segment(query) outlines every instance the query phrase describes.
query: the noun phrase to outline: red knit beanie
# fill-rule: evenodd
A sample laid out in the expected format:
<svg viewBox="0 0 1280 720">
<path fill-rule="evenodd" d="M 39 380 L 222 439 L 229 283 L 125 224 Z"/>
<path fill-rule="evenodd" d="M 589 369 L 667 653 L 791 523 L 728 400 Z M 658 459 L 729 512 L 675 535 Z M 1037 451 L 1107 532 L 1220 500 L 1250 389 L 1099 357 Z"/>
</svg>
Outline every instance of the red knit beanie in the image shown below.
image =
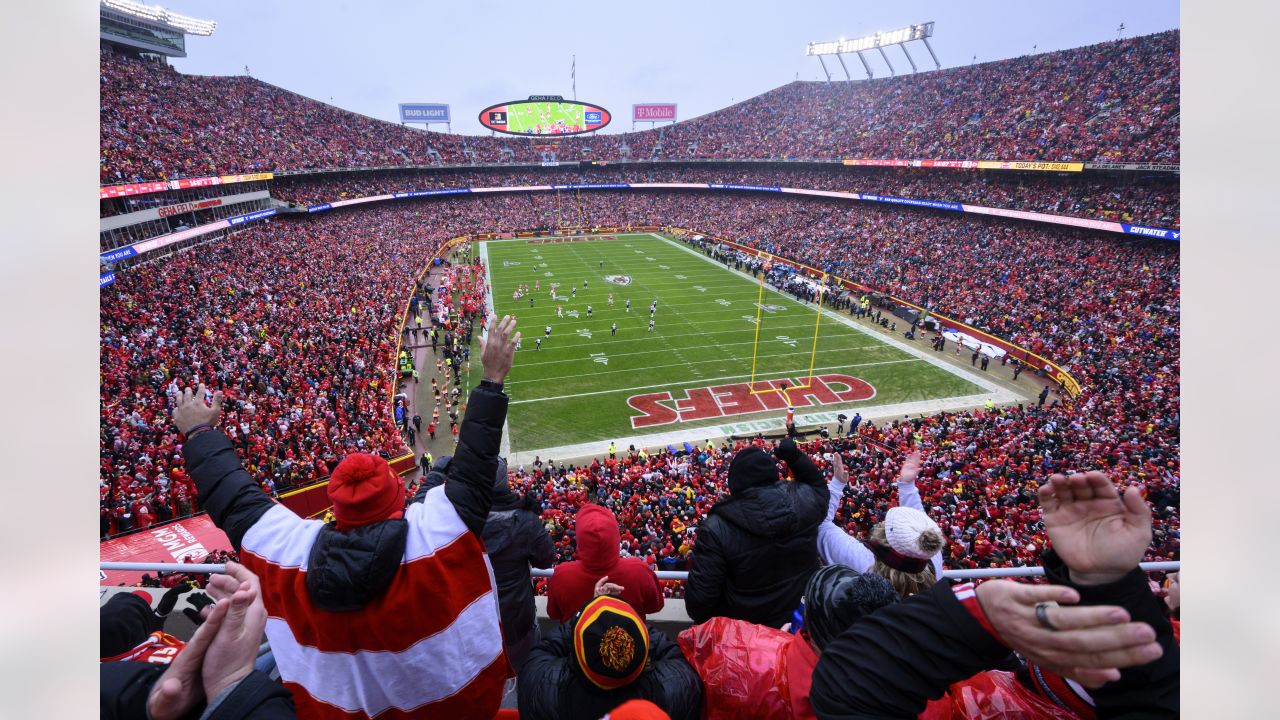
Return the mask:
<svg viewBox="0 0 1280 720">
<path fill-rule="evenodd" d="M 402 517 L 405 497 L 404 485 L 385 460 L 377 455 L 362 453 L 354 453 L 344 458 L 333 472 L 327 490 L 336 520 L 336 529 L 344 531 L 388 519 Z"/>
</svg>

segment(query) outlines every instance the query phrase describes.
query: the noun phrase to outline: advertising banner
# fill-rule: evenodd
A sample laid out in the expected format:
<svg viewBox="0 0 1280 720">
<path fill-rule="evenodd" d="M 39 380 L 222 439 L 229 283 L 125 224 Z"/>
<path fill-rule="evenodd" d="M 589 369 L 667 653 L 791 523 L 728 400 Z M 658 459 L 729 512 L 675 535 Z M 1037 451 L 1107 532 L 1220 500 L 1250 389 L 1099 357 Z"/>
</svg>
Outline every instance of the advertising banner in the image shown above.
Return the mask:
<svg viewBox="0 0 1280 720">
<path fill-rule="evenodd" d="M 673 103 L 644 103 L 642 104 L 633 104 L 633 121 L 644 121 L 648 122 L 665 121 L 677 121 L 677 105 Z"/>
<path fill-rule="evenodd" d="M 468 188 L 451 188 L 449 189 L 440 189 L 420 191 L 398 192 L 392 194 L 394 198 L 408 198 L 447 195 L 468 194 L 472 191 Z"/>
<path fill-rule="evenodd" d="M 105 541 L 100 544 L 100 561 L 111 562 L 132 562 L 165 563 L 182 562 L 187 558 L 200 563 L 211 551 L 221 549 L 228 550 L 233 548 L 225 533 L 218 529 L 207 515 L 199 515 L 191 518 L 154 527 L 144 531 Z M 106 571 L 105 576 L 100 574 L 100 585 L 132 584 L 140 581 L 142 573 L 135 571 Z"/>
<path fill-rule="evenodd" d="M 402 103 L 398 105 L 401 123 L 451 123 L 449 104 L 431 103 Z"/>
<path fill-rule="evenodd" d="M 266 218 L 277 214 L 278 210 L 274 208 L 269 209 L 234 217 L 228 219 L 228 224 L 233 226 Z"/>
<path fill-rule="evenodd" d="M 259 173 L 228 175 L 224 175 L 219 177 L 221 184 L 231 184 L 243 182 L 273 180 L 273 172 L 257 172 Z"/>
<path fill-rule="evenodd" d="M 1084 163 L 1078 162 L 995 161 L 902 159 L 856 159 L 846 158 L 841 161 L 847 166 L 892 167 L 946 168 L 963 169 L 988 169 L 1036 171 L 1081 172 L 1084 168 Z"/>
<path fill-rule="evenodd" d="M 104 186 L 100 187 L 100 199 L 146 194 L 171 190 L 205 187 L 246 182 L 271 180 L 274 176 L 273 172 L 260 172 L 258 173 L 215 176 L 129 184 Z"/>
<path fill-rule="evenodd" d="M 934 168 L 950 168 L 973 169 L 978 167 L 978 162 L 969 160 L 916 160 L 911 163 L 914 167 Z"/>
<path fill-rule="evenodd" d="M 764 186 L 740 184 L 708 184 L 707 187 L 713 189 L 736 190 L 778 192 L 782 191 L 779 186 Z"/>
<path fill-rule="evenodd" d="M 632 186 L 626 183 L 600 183 L 598 184 L 566 184 L 552 185 L 551 188 L 557 190 L 586 189 L 626 189 Z"/>
<path fill-rule="evenodd" d="M 184 189 L 214 186 L 222 184 L 222 178 L 219 176 L 209 176 L 211 177 L 191 178 L 186 178 L 170 181 L 170 189 Z"/>
<path fill-rule="evenodd" d="M 99 287 L 101 288 L 113 283 L 116 279 L 114 272 L 100 273 L 100 278 Z"/>
<path fill-rule="evenodd" d="M 200 201 L 184 203 L 176 205 L 158 208 L 157 212 L 160 218 L 164 218 L 219 206 L 223 203 L 223 198 L 214 198 Z"/>
<path fill-rule="evenodd" d="M 1037 171 L 1080 172 L 1084 169 L 1084 162 L 1050 162 L 1028 161 L 979 161 L 977 165 L 978 169 L 991 169 Z"/>
<path fill-rule="evenodd" d="M 951 202 L 906 198 L 865 194 L 857 194 L 858 198 L 867 201 L 906 205 L 962 212 L 964 209 L 961 204 Z"/>
<path fill-rule="evenodd" d="M 1120 223 L 1124 233 L 1134 235 L 1169 240 L 1180 241 L 1181 232 L 1178 230 L 1159 228 Z"/>
<path fill-rule="evenodd" d="M 148 182 L 142 183 L 115 185 L 100 187 L 100 199 L 103 199 L 161 192 L 169 189 L 167 182 Z"/>
<path fill-rule="evenodd" d="M 127 247 L 119 248 L 100 254 L 100 261 L 106 263 L 113 263 L 138 254 L 133 245 Z"/>
<path fill-rule="evenodd" d="M 865 166 L 888 167 L 910 167 L 912 161 L 908 160 L 894 160 L 864 159 L 846 159 L 841 162 L 847 166 Z"/>
<path fill-rule="evenodd" d="M 1092 170 L 1104 170 L 1111 171 L 1115 170 L 1128 171 L 1161 172 L 1180 173 L 1180 164 L 1158 163 L 1085 163 L 1085 169 Z"/>
</svg>

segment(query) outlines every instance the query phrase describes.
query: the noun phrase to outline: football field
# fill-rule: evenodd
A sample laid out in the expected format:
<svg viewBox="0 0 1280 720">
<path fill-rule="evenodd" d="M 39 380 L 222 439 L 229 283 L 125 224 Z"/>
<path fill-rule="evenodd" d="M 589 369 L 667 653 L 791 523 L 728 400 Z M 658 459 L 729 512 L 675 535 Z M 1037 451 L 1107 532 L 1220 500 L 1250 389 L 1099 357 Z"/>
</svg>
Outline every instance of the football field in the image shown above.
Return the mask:
<svg viewBox="0 0 1280 720">
<path fill-rule="evenodd" d="M 795 408 L 797 425 L 834 424 L 838 412 L 881 410 L 914 413 L 1012 400 L 1016 396 L 973 373 L 946 364 L 888 333 L 857 324 L 827 307 L 819 320 L 816 306 L 778 293 L 751 276 L 728 269 L 685 244 L 653 234 L 500 240 L 480 243 L 480 255 L 489 267 L 493 308 L 498 317 L 514 313 L 524 338 L 505 387 L 511 401 L 503 448 L 519 459 L 603 452 L 610 441 L 649 447 L 708 437 L 782 430 L 788 405 Z M 513 295 L 521 284 L 530 291 L 516 300 Z M 650 330 L 650 305 L 657 302 Z"/>
<path fill-rule="evenodd" d="M 508 112 L 508 130 L 518 133 L 531 133 L 537 125 L 541 127 L 541 134 L 551 134 L 549 128 L 559 122 L 565 127 L 574 127 L 585 128 L 584 113 L 584 106 L 578 104 L 550 102 L 528 103 L 519 110 Z"/>
</svg>

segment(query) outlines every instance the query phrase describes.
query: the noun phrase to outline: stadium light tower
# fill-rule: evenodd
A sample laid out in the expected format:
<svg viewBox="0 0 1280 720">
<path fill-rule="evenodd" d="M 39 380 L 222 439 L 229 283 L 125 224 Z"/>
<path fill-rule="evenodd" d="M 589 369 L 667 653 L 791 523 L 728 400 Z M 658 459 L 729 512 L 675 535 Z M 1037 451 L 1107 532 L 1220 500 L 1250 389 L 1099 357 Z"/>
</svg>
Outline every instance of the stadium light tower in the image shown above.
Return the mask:
<svg viewBox="0 0 1280 720">
<path fill-rule="evenodd" d="M 185 36 L 211 36 L 216 28 L 216 22 L 187 17 L 158 6 L 151 6 L 129 0 L 100 0 L 100 36 L 103 40 L 136 52 L 156 54 L 167 57 L 186 57 Z"/>
<path fill-rule="evenodd" d="M 822 56 L 834 55 L 840 63 L 848 81 L 853 80 L 841 56 L 846 53 L 856 54 L 864 66 L 868 79 L 874 79 L 874 73 L 862 52 L 876 49 L 884 60 L 892 75 L 896 76 L 896 71 L 884 49 L 888 46 L 898 46 L 907 58 L 913 73 L 919 71 L 907 48 L 907 43 L 918 40 L 923 42 L 934 62 L 937 70 L 942 67 L 927 39 L 932 36 L 934 23 L 930 22 L 917 24 L 891 31 L 884 31 L 853 39 L 840 38 L 836 41 L 809 42 L 805 55 L 818 57 L 828 81 L 831 81 L 831 75 Z"/>
</svg>

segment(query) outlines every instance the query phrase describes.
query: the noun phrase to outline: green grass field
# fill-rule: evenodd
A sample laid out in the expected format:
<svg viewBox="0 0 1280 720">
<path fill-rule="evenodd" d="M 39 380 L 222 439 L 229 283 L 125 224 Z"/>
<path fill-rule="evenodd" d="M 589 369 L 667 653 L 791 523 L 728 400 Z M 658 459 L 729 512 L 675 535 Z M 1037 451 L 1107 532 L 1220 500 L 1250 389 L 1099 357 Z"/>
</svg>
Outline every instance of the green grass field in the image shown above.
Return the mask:
<svg viewBox="0 0 1280 720">
<path fill-rule="evenodd" d="M 738 432 L 763 419 L 778 425 L 787 412 L 780 393 L 749 394 L 754 348 L 758 390 L 767 390 L 767 380 L 790 379 L 793 384 L 807 384 L 817 309 L 765 288 L 757 335 L 758 281 L 731 271 L 677 242 L 652 235 L 620 235 L 615 238 L 534 244 L 525 239 L 483 243 L 481 256 L 488 260 L 496 315 L 516 314 L 524 339 L 505 387 L 511 399 L 508 423 L 511 451 L 521 452 L 593 442 L 606 443 L 648 435 L 699 428 Z M 824 314 L 819 328 L 813 376 L 843 375 L 869 383 L 875 394 L 853 392 L 856 383 L 822 382 L 830 392 L 797 398 L 799 391 L 789 392 L 798 415 L 866 407 L 981 394 L 984 388 Z M 513 301 L 513 292 L 521 283 L 530 286 L 529 295 Z M 654 330 L 649 331 L 650 302 L 658 299 Z M 551 300 L 551 283 L 559 283 L 560 301 Z M 626 276 L 630 284 L 611 283 L 607 276 Z M 832 402 L 831 392 L 843 392 L 848 401 Z M 650 396 L 637 401 L 639 408 L 627 404 L 634 396 Z M 558 303 L 566 316 L 555 316 Z"/>
<path fill-rule="evenodd" d="M 576 104 L 564 104 L 553 102 L 524 103 L 517 109 L 508 113 L 508 131 L 523 133 L 533 132 L 535 126 L 541 125 L 540 134 L 550 134 L 548 128 L 560 120 L 566 128 L 576 126 L 581 129 L 585 128 L 584 115 L 584 106 Z"/>
</svg>

